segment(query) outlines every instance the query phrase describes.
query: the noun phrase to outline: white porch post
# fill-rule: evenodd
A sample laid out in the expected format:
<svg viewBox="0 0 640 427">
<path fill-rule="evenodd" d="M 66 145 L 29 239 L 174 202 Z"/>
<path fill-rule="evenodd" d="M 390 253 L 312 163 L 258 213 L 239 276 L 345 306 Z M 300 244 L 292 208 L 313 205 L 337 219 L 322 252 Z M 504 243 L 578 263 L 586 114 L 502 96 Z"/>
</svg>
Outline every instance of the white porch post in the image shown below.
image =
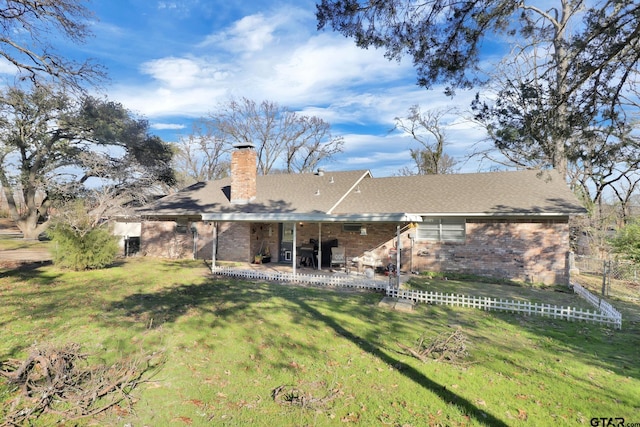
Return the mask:
<svg viewBox="0 0 640 427">
<path fill-rule="evenodd" d="M 397 225 L 397 229 L 396 262 L 396 288 L 399 289 L 400 281 L 400 273 L 401 251 L 401 242 L 400 225 Z"/>
<path fill-rule="evenodd" d="M 322 223 L 318 223 L 318 255 L 317 270 L 322 270 L 321 266 L 322 260 L 322 242 L 321 235 L 322 227 Z"/>
<path fill-rule="evenodd" d="M 213 222 L 212 224 L 213 228 L 212 233 L 212 270 L 216 267 L 217 237 L 218 239 L 217 232 L 217 222 Z"/>
<path fill-rule="evenodd" d="M 293 224 L 293 238 L 292 257 L 293 273 L 294 277 L 296 276 L 297 272 L 296 273 L 297 265 L 297 252 L 296 248 L 297 244 L 297 224 L 295 221 Z"/>
</svg>

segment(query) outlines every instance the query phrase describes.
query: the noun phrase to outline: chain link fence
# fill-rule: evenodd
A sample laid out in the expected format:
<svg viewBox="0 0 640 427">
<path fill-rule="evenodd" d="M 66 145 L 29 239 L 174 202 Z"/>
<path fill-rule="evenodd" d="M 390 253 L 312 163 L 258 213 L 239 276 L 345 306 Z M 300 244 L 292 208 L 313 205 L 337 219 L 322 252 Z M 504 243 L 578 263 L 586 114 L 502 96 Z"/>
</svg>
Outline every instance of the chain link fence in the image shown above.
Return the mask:
<svg viewBox="0 0 640 427">
<path fill-rule="evenodd" d="M 623 299 L 627 299 L 636 300 L 640 299 L 640 265 L 627 261 L 606 260 L 593 257 L 581 256 L 575 256 L 574 261 L 574 267 L 579 271 L 579 275 L 574 278 L 576 281 L 587 286 L 592 292 L 597 292 L 604 296 L 611 296 Z"/>
</svg>

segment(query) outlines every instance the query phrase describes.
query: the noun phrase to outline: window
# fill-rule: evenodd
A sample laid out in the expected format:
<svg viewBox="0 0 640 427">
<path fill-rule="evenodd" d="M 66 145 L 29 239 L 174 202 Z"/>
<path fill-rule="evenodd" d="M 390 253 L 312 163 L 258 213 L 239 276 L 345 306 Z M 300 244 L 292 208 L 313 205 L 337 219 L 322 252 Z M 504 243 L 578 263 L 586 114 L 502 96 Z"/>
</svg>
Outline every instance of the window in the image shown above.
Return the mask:
<svg viewBox="0 0 640 427">
<path fill-rule="evenodd" d="M 423 240 L 449 242 L 465 242 L 465 218 L 424 218 L 422 223 L 419 222 L 416 235 L 418 240 Z"/>
<path fill-rule="evenodd" d="M 186 220 L 177 220 L 176 222 L 175 231 L 176 233 L 181 234 L 186 234 L 187 232 L 187 224 Z"/>
<path fill-rule="evenodd" d="M 282 242 L 293 242 L 293 235 L 295 224 L 296 223 L 283 223 L 282 226 Z"/>
<path fill-rule="evenodd" d="M 362 224 L 358 223 L 344 223 L 342 226 L 343 231 L 346 232 L 355 232 L 359 233 L 361 232 Z"/>
</svg>

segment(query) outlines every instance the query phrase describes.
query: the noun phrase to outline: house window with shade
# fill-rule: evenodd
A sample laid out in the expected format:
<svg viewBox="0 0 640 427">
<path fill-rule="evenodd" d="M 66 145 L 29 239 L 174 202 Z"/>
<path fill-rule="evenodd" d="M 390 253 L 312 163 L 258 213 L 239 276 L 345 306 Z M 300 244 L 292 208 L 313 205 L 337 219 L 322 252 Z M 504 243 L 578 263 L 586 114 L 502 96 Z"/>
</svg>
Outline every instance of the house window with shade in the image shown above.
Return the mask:
<svg viewBox="0 0 640 427">
<path fill-rule="evenodd" d="M 423 222 L 419 223 L 416 232 L 416 240 L 421 241 L 454 242 L 463 243 L 465 240 L 465 226 L 466 222 L 464 218 L 423 218 Z"/>
</svg>

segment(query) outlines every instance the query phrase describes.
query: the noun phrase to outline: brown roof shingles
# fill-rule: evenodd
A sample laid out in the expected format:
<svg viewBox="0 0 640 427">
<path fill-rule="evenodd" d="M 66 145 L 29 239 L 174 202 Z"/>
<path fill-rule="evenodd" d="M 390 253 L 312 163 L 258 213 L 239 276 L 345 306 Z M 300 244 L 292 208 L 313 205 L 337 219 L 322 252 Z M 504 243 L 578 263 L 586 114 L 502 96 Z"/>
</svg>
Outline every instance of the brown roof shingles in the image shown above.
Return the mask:
<svg viewBox="0 0 640 427">
<path fill-rule="evenodd" d="M 374 178 L 365 170 L 338 172 L 326 172 L 322 175 L 310 173 L 300 174 L 278 174 L 257 177 L 257 197 L 246 205 L 230 204 L 229 199 L 230 178 L 196 184 L 147 206 L 139 212 L 145 216 L 198 216 L 205 213 L 245 213 L 336 214 L 340 215 L 402 213 L 433 215 L 560 215 L 580 214 L 586 212 L 559 174 L 554 171 L 524 171 L 412 176 Z"/>
<path fill-rule="evenodd" d="M 295 174 L 276 174 L 257 177 L 256 198 L 247 204 L 232 204 L 229 200 L 231 178 L 195 184 L 176 193 L 165 197 L 139 210 L 140 214 L 148 216 L 172 216 L 197 215 L 214 212 L 237 213 L 241 212 L 262 213 L 326 213 L 361 179 L 370 173 L 365 170 L 352 171 L 326 173 L 322 175 L 313 173 Z"/>
<path fill-rule="evenodd" d="M 584 209 L 557 172 L 525 170 L 521 171 L 463 174 L 429 175 L 380 178 L 364 180 L 359 184 L 359 192 L 354 191 L 339 206 L 334 213 L 369 212 L 408 212 L 416 214 L 454 215 L 473 214 L 487 215 L 538 214 L 573 214 L 584 213 Z"/>
</svg>

